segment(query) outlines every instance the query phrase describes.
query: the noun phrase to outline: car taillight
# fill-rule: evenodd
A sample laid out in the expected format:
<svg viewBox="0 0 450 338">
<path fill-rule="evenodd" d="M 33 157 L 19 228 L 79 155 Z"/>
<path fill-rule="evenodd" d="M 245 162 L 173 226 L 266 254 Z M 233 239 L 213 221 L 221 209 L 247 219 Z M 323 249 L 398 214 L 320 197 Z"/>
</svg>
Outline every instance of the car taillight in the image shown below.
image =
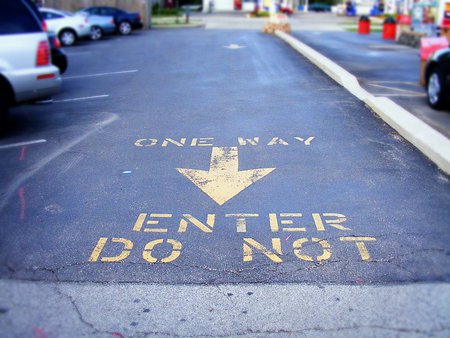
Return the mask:
<svg viewBox="0 0 450 338">
<path fill-rule="evenodd" d="M 111 24 L 115 25 L 115 21 L 113 17 L 111 20 Z"/>
<path fill-rule="evenodd" d="M 47 32 L 48 30 L 47 24 L 46 24 L 45 20 L 41 20 L 41 24 L 44 31 Z"/>
<path fill-rule="evenodd" d="M 48 41 L 41 41 L 38 46 L 36 60 L 36 66 L 45 66 L 50 64 L 50 49 Z"/>
<path fill-rule="evenodd" d="M 53 38 L 53 43 L 57 49 L 60 49 L 61 48 L 61 44 L 58 38 L 56 37 Z"/>
</svg>

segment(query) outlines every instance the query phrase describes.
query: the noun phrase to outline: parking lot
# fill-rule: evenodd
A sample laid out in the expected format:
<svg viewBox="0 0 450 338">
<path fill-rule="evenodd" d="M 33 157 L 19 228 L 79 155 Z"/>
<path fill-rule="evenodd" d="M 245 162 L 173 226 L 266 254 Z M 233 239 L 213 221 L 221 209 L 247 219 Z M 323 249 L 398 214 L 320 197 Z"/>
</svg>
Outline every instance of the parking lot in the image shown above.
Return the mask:
<svg viewBox="0 0 450 338">
<path fill-rule="evenodd" d="M 83 41 L 65 49 L 70 60 L 60 93 L 48 101 L 11 108 L 11 123 L 0 144 L 0 336 L 34 337 L 75 337 L 228 336 L 397 337 L 449 336 L 449 230 L 450 178 L 366 106 L 278 38 L 260 33 L 258 29 L 244 29 L 247 18 L 228 16 L 211 15 L 204 29 L 156 29 L 134 32 L 129 36 L 110 36 L 95 42 Z"/>
<path fill-rule="evenodd" d="M 148 282 L 175 284 L 268 283 L 298 282 L 352 284 L 406 283 L 421 281 L 448 281 L 448 253 L 449 179 L 420 153 L 376 117 L 372 111 L 275 38 L 250 31 L 187 30 L 138 32 L 126 37 L 115 36 L 93 43 L 87 41 L 66 49 L 69 59 L 69 69 L 63 77 L 63 88 L 51 103 L 17 107 L 12 110 L 12 127 L 0 143 L 3 164 L 0 175 L 2 220 L 0 254 L 2 278 L 51 281 Z"/>
</svg>

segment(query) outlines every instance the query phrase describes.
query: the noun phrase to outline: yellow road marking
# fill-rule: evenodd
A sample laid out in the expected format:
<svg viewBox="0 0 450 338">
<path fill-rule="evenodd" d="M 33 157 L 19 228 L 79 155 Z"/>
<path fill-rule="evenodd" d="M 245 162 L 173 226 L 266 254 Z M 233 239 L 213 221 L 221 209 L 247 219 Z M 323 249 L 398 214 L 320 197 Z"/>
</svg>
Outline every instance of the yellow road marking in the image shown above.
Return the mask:
<svg viewBox="0 0 450 338">
<path fill-rule="evenodd" d="M 158 258 L 156 258 L 152 255 L 152 251 L 155 246 L 165 243 L 163 239 L 157 239 L 147 243 L 144 249 L 142 256 L 144 260 L 150 263 L 158 263 Z M 171 239 L 167 239 L 167 243 L 172 245 L 172 251 L 170 255 L 159 260 L 163 263 L 168 263 L 172 262 L 178 258 L 181 254 L 182 244 L 178 241 Z"/>
<path fill-rule="evenodd" d="M 272 246 L 275 253 L 271 251 L 252 238 L 244 238 L 243 250 L 244 254 L 243 259 L 244 262 L 249 262 L 253 260 L 253 252 L 252 247 L 262 253 L 267 257 L 274 262 L 279 263 L 283 262 L 279 256 L 283 255 L 282 254 L 281 247 L 281 240 L 278 238 L 272 238 Z"/>
<path fill-rule="evenodd" d="M 276 168 L 269 168 L 255 169 L 240 171 L 238 169 L 238 147 L 213 147 L 210 163 L 210 169 L 206 171 L 202 170 L 177 168 L 178 171 L 187 178 L 217 203 L 222 205 L 229 200 L 254 183 L 272 172 Z"/>
<path fill-rule="evenodd" d="M 359 252 L 362 259 L 362 260 L 367 261 L 370 259 L 370 255 L 364 242 L 369 241 L 376 241 L 376 238 L 372 237 L 340 237 L 341 242 L 342 241 L 348 241 L 355 242 L 357 248 Z"/>
<path fill-rule="evenodd" d="M 294 253 L 301 260 L 313 262 L 314 258 L 310 256 L 301 253 L 301 249 L 303 244 L 310 241 L 306 238 L 300 238 L 293 243 Z M 319 262 L 324 260 L 328 260 L 331 256 L 330 245 L 328 241 L 317 238 L 311 238 L 312 242 L 318 243 L 322 246 L 323 252 L 324 253 L 315 259 Z"/>
</svg>

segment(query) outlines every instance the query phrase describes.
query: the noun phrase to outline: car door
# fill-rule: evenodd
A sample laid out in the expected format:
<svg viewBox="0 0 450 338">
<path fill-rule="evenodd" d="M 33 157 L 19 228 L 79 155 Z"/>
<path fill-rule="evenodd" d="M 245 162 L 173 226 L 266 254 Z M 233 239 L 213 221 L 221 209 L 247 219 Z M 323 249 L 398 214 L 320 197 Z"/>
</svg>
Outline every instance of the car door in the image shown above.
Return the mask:
<svg viewBox="0 0 450 338">
<path fill-rule="evenodd" d="M 85 10 L 85 11 L 92 15 L 100 15 L 100 12 L 101 8 L 97 7 L 92 7 Z"/>
</svg>

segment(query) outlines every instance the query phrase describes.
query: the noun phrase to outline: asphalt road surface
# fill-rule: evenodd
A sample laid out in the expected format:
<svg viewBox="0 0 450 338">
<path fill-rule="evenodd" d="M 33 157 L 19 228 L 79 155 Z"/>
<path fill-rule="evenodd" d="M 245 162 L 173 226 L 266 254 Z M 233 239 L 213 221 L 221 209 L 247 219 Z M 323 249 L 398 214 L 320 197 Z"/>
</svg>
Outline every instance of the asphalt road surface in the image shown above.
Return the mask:
<svg viewBox="0 0 450 338">
<path fill-rule="evenodd" d="M 391 40 L 383 40 L 381 33 L 372 33 L 368 35 L 360 35 L 354 32 L 322 32 L 314 31 L 306 32 L 296 31 L 294 36 L 343 67 L 357 77 L 363 88 L 376 96 L 383 96 L 389 98 L 446 136 L 450 138 L 450 116 L 449 111 L 439 111 L 431 109 L 427 102 L 425 89 L 419 84 L 420 66 L 419 49 L 399 44 Z"/>
<path fill-rule="evenodd" d="M 450 228 L 450 180 L 437 167 L 378 118 L 371 110 L 276 38 L 251 31 L 157 30 L 103 40 L 93 44 L 86 42 L 67 50 L 70 62 L 61 93 L 54 97 L 54 103 L 13 108 L 10 131 L 0 141 L 1 166 L 0 171 L 0 278 L 5 279 L 43 281 L 102 282 L 133 282 L 175 284 L 223 284 L 230 283 L 395 284 L 418 282 L 448 282 L 450 278 Z"/>
<path fill-rule="evenodd" d="M 383 283 L 449 280 L 450 260 L 448 249 L 450 234 L 447 225 L 450 201 L 450 180 L 361 103 L 275 38 L 254 33 L 190 30 L 174 32 L 162 30 L 137 34 L 127 38 L 106 40 L 93 45 L 87 43 L 69 50 L 70 66 L 62 91 L 51 105 L 18 108 L 12 111 L 13 129 L 2 141 L 1 196 L 1 274 L 2 278 L 69 281 L 127 281 L 201 284 L 255 282 Z M 9 145 L 30 141 L 37 143 L 5 148 Z"/>
</svg>

